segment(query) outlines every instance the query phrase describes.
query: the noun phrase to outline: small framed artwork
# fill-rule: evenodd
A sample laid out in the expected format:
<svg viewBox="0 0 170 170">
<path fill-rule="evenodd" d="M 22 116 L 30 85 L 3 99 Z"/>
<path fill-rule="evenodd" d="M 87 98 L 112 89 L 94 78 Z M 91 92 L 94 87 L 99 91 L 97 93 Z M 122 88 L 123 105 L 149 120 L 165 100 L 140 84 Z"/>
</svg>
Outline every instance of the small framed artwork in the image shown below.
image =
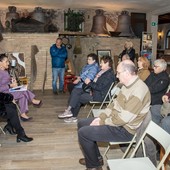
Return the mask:
<svg viewBox="0 0 170 170">
<path fill-rule="evenodd" d="M 15 72 L 20 79 L 20 77 L 24 77 L 26 76 L 25 63 L 25 58 L 24 53 L 20 52 L 14 52 L 12 53 L 7 53 L 10 63 L 10 67 L 14 70 L 15 70 Z"/>
<path fill-rule="evenodd" d="M 100 58 L 103 56 L 111 56 L 111 50 L 97 50 L 97 54 L 100 62 Z"/>
</svg>

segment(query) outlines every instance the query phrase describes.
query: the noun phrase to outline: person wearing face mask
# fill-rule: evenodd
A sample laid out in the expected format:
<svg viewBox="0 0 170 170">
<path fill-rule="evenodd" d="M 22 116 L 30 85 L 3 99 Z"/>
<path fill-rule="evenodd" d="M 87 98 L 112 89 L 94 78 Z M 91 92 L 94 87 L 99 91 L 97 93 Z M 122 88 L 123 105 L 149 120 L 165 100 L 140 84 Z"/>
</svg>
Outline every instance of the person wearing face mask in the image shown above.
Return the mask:
<svg viewBox="0 0 170 170">
<path fill-rule="evenodd" d="M 103 101 L 104 98 L 107 92 L 111 85 L 115 80 L 115 78 L 114 73 L 112 68 L 113 62 L 110 56 L 103 56 L 101 59 L 100 65 L 101 69 L 100 70 L 96 75 L 93 81 L 89 80 L 91 79 L 87 79 L 86 78 L 85 83 L 91 89 L 89 92 L 85 92 L 82 88 L 74 88 L 70 96 L 67 110 L 69 111 L 70 115 L 67 114 L 57 116 L 60 118 L 65 118 L 64 120 L 66 123 L 77 122 L 77 117 L 82 104 L 86 104 L 90 101 L 99 101 L 99 102 Z M 71 118 L 67 118 L 68 115 Z"/>
</svg>

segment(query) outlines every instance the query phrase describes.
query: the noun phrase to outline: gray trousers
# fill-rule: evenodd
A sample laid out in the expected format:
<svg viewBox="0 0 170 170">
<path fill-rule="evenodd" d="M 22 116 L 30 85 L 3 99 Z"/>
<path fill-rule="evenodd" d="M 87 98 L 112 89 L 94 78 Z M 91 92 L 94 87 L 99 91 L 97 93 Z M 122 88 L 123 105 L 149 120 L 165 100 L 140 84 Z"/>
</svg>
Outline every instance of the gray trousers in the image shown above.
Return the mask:
<svg viewBox="0 0 170 170">
<path fill-rule="evenodd" d="M 100 157 L 101 159 L 101 155 L 98 148 L 97 142 L 101 142 L 120 141 L 128 141 L 132 139 L 133 137 L 133 135 L 129 133 L 126 129 L 121 126 L 117 127 L 105 125 L 95 126 L 90 126 L 90 123 L 96 118 L 87 118 L 80 120 L 78 123 L 78 135 L 79 143 L 85 158 L 87 168 L 95 168 L 100 166 L 99 159 Z"/>
<path fill-rule="evenodd" d="M 73 116 L 73 117 L 77 117 L 78 114 L 82 104 L 84 104 L 88 103 L 88 102 L 93 100 L 93 98 L 89 93 L 85 93 L 82 89 L 83 88 L 74 88 L 71 93 L 68 103 L 68 105 L 72 107 L 71 112 L 72 110 Z"/>
<path fill-rule="evenodd" d="M 157 124 L 163 128 L 164 130 L 170 134 L 170 116 L 166 116 L 164 117 L 160 114 L 161 106 L 163 105 L 152 105 L 150 111 L 151 109 L 152 120 Z"/>
</svg>

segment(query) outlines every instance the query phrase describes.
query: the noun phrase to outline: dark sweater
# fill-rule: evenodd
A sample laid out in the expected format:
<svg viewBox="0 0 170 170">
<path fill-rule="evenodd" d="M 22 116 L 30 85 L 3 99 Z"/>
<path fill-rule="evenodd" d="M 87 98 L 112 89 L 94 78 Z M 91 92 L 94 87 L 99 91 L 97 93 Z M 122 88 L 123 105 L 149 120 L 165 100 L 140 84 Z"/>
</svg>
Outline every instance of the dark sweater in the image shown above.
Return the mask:
<svg viewBox="0 0 170 170">
<path fill-rule="evenodd" d="M 108 70 L 101 75 L 96 82 L 90 82 L 88 85 L 92 87 L 93 95 L 93 100 L 96 101 L 103 101 L 103 100 L 105 96 L 108 91 L 109 88 L 114 81 L 115 83 L 115 78 L 114 73 L 112 69 L 110 69 Z"/>
</svg>

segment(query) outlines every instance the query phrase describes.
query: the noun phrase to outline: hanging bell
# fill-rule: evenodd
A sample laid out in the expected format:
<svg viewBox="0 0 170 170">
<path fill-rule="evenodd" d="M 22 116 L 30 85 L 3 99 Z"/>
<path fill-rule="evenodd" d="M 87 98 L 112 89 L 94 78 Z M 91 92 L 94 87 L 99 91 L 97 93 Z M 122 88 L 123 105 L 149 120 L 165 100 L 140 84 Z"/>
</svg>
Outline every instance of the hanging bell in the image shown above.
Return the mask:
<svg viewBox="0 0 170 170">
<path fill-rule="evenodd" d="M 131 24 L 131 17 L 130 17 L 128 12 L 127 11 L 123 11 L 122 10 L 121 15 L 118 16 L 118 22 L 117 27 L 115 31 L 116 32 L 122 32 L 118 35 L 120 36 L 124 36 L 131 37 L 135 36 L 135 35 L 132 29 Z"/>
<path fill-rule="evenodd" d="M 109 35 L 109 32 L 107 31 L 106 24 L 106 17 L 104 15 L 104 11 L 100 9 L 99 9 L 95 11 L 96 13 L 96 14 L 93 18 L 93 23 L 92 28 L 90 32 L 97 34 L 97 35 L 102 34 Z"/>
</svg>

